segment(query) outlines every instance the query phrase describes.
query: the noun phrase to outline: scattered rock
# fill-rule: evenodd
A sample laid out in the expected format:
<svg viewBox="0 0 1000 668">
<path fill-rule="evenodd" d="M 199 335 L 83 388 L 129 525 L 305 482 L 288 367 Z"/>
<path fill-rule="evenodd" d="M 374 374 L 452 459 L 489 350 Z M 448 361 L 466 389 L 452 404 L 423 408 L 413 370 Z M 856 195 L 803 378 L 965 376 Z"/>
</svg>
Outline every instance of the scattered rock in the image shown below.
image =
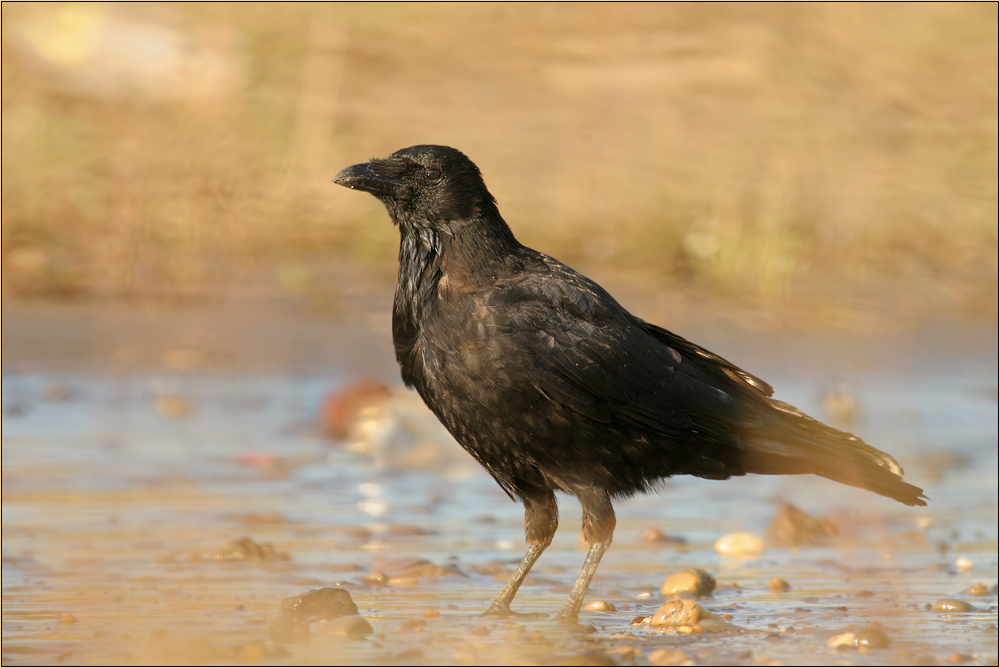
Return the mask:
<svg viewBox="0 0 1000 668">
<path fill-rule="evenodd" d="M 931 606 L 930 611 L 940 613 L 967 613 L 977 611 L 974 607 L 968 603 L 957 599 L 942 599 L 937 601 Z"/>
<path fill-rule="evenodd" d="M 691 626 L 698 624 L 701 620 L 714 617 L 697 603 L 691 600 L 671 599 L 663 604 L 652 616 L 650 624 L 656 627 L 668 627 Z"/>
<path fill-rule="evenodd" d="M 851 632 L 840 633 L 829 638 L 826 643 L 826 647 L 830 649 L 838 649 L 855 647 L 855 634 Z"/>
<path fill-rule="evenodd" d="M 358 615 L 358 609 L 347 590 L 338 588 L 322 588 L 317 590 L 312 590 L 302 595 L 286 598 L 282 603 L 283 614 L 302 621 L 333 620 L 340 617 Z"/>
<path fill-rule="evenodd" d="M 402 624 L 394 629 L 394 633 L 423 632 L 425 620 L 408 619 L 410 620 L 404 620 Z"/>
<path fill-rule="evenodd" d="M 960 573 L 971 573 L 974 569 L 974 563 L 969 559 L 965 557 L 957 557 L 955 564 L 956 570 Z"/>
<path fill-rule="evenodd" d="M 317 629 L 317 633 L 321 635 L 331 635 L 344 636 L 355 639 L 363 638 L 375 632 L 372 626 L 363 618 L 359 616 L 345 616 L 321 624 Z"/>
<path fill-rule="evenodd" d="M 412 557 L 402 557 L 390 558 L 376 557 L 373 564 L 374 572 L 384 573 L 391 577 L 435 577 L 459 573 L 455 566 L 439 566 L 424 558 Z"/>
<path fill-rule="evenodd" d="M 823 543 L 828 539 L 839 535 L 839 530 L 833 522 L 825 518 L 815 518 L 789 503 L 784 502 L 770 523 L 766 534 L 769 541 L 776 545 L 789 546 L 814 545 Z"/>
<path fill-rule="evenodd" d="M 58 624 L 75 624 L 79 621 L 75 616 L 69 613 L 63 613 L 58 619 Z"/>
<path fill-rule="evenodd" d="M 397 469 L 414 469 L 443 471 L 463 471 L 470 467 L 471 460 L 467 458 L 444 427 L 416 395 L 390 387 L 376 379 L 361 379 L 329 395 L 324 401 L 321 417 L 326 433 L 343 443 L 347 449 L 371 456 L 378 466 Z"/>
<path fill-rule="evenodd" d="M 606 601 L 593 601 L 583 606 L 583 611 L 602 612 L 616 612 L 617 609 L 615 605 Z"/>
<path fill-rule="evenodd" d="M 732 533 L 722 537 L 715 543 L 714 548 L 719 554 L 739 558 L 752 558 L 758 556 L 762 553 L 764 546 L 763 541 L 758 537 L 748 533 Z"/>
<path fill-rule="evenodd" d="M 423 611 L 422 616 L 426 619 L 431 619 L 438 618 L 442 615 L 438 610 L 432 609 L 427 609 Z"/>
<path fill-rule="evenodd" d="M 507 564 L 500 560 L 494 560 L 483 564 L 467 564 L 466 568 L 471 571 L 482 575 L 503 575 L 503 577 L 508 579 L 514 570 Z"/>
<path fill-rule="evenodd" d="M 977 596 L 991 596 L 992 593 L 985 583 L 978 583 L 961 592 L 966 595 Z"/>
<path fill-rule="evenodd" d="M 388 586 L 390 578 L 384 573 L 377 571 L 375 571 L 367 575 L 361 577 L 360 580 L 363 584 L 374 586 Z"/>
<path fill-rule="evenodd" d="M 666 598 L 673 597 L 681 593 L 687 593 L 699 597 L 710 595 L 716 589 L 716 581 L 711 575 L 702 569 L 694 568 L 689 568 L 670 575 L 665 579 L 660 589 L 660 594 Z"/>
<path fill-rule="evenodd" d="M 249 537 L 243 537 L 233 542 L 213 557 L 217 561 L 288 561 L 292 558 L 286 553 L 278 551 L 269 543 L 258 544 Z"/>
<path fill-rule="evenodd" d="M 687 542 L 685 538 L 665 534 L 658 529 L 650 527 L 643 530 L 641 537 L 644 542 L 652 544 L 669 545 L 686 545 Z"/>
<path fill-rule="evenodd" d="M 854 643 L 856 647 L 865 647 L 871 649 L 881 649 L 888 648 L 891 644 L 891 642 L 886 634 L 879 628 L 869 626 L 855 633 Z"/>
<path fill-rule="evenodd" d="M 373 536 L 373 532 L 363 527 L 342 527 L 341 531 L 351 538 L 358 540 L 368 540 Z"/>
<path fill-rule="evenodd" d="M 833 636 L 827 640 L 826 646 L 831 649 L 883 649 L 890 646 L 891 642 L 883 630 L 877 625 L 869 625 L 868 627 L 852 630 Z"/>
<path fill-rule="evenodd" d="M 450 575 L 461 574 L 457 567 L 450 565 L 436 565 L 430 562 L 412 566 L 394 575 L 390 579 L 390 584 L 394 580 L 398 578 L 440 577 Z"/>
<path fill-rule="evenodd" d="M 695 665 L 693 659 L 688 654 L 681 650 L 677 649 L 664 648 L 652 651 L 647 657 L 650 664 L 656 666 L 691 666 Z"/>
<path fill-rule="evenodd" d="M 348 437 L 355 422 L 363 412 L 381 404 L 389 397 L 391 391 L 387 385 L 379 380 L 371 378 L 363 378 L 352 382 L 340 389 L 331 393 L 324 399 L 322 409 L 322 424 L 327 434 L 336 439 L 342 440 Z"/>
<path fill-rule="evenodd" d="M 776 593 L 781 593 L 789 591 L 791 588 L 790 584 L 786 581 L 777 577 L 773 577 L 768 584 L 769 589 Z"/>
</svg>

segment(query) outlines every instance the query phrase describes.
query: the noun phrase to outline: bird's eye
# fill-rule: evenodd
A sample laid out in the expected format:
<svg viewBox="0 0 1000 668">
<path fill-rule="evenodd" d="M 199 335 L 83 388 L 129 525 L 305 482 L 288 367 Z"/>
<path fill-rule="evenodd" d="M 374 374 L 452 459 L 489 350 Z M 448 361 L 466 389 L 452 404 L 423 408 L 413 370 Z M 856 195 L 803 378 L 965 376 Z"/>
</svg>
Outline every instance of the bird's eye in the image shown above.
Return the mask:
<svg viewBox="0 0 1000 668">
<path fill-rule="evenodd" d="M 430 168 L 426 170 L 425 174 L 427 178 L 433 181 L 439 180 L 441 176 L 441 170 L 434 168 Z"/>
</svg>

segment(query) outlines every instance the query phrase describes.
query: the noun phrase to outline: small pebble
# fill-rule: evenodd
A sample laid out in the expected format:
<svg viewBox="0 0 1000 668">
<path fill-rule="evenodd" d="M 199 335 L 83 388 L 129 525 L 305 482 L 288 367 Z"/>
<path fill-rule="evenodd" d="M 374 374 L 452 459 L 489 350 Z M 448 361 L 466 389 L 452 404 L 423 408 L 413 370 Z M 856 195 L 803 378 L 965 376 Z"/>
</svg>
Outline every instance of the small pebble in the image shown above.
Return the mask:
<svg viewBox="0 0 1000 668">
<path fill-rule="evenodd" d="M 786 502 L 778 511 L 768 527 L 766 535 L 771 543 L 777 545 L 793 546 L 821 544 L 828 541 L 828 539 L 839 535 L 838 527 L 831 521 L 825 518 L 817 518 L 809 515 L 793 505 Z"/>
<path fill-rule="evenodd" d="M 581 608 L 586 611 L 603 612 L 616 612 L 617 610 L 615 605 L 606 601 L 592 601 Z"/>
<path fill-rule="evenodd" d="M 832 649 L 837 649 L 847 647 L 854 647 L 856 646 L 855 642 L 856 638 L 854 633 L 848 632 L 835 635 L 829 638 L 826 643 L 827 648 Z"/>
<path fill-rule="evenodd" d="M 376 379 L 363 378 L 355 381 L 331 393 L 323 400 L 321 419 L 327 434 L 335 439 L 342 440 L 349 436 L 354 425 L 359 419 L 363 411 L 370 407 L 383 405 L 391 394 L 391 390 L 385 383 Z"/>
<path fill-rule="evenodd" d="M 427 609 L 423 611 L 422 616 L 426 619 L 431 619 L 440 617 L 441 613 L 437 610 L 433 609 Z"/>
<path fill-rule="evenodd" d="M 931 612 L 946 613 L 963 613 L 974 612 L 976 609 L 968 603 L 957 599 L 942 599 L 935 602 L 930 609 Z"/>
<path fill-rule="evenodd" d="M 748 533 L 734 533 L 723 536 L 715 543 L 714 547 L 715 551 L 722 555 L 740 558 L 750 558 L 758 556 L 762 553 L 764 546 L 763 541 L 758 537 Z"/>
<path fill-rule="evenodd" d="M 861 630 L 855 633 L 854 644 L 857 647 L 865 647 L 871 649 L 882 649 L 890 646 L 891 642 L 885 633 L 878 628 L 869 627 Z"/>
<path fill-rule="evenodd" d="M 690 568 L 672 574 L 665 579 L 659 593 L 666 598 L 675 596 L 681 593 L 688 593 L 699 597 L 710 595 L 716 587 L 716 581 L 711 575 L 702 569 Z"/>
<path fill-rule="evenodd" d="M 79 621 L 75 616 L 69 613 L 64 613 L 58 618 L 58 623 L 63 624 L 75 624 Z"/>
<path fill-rule="evenodd" d="M 652 544 L 665 544 L 682 545 L 686 544 L 686 540 L 682 537 L 666 535 L 658 529 L 650 527 L 644 530 L 641 535 L 643 541 Z"/>
<path fill-rule="evenodd" d="M 632 625 L 649 624 L 652 618 L 647 616 L 640 615 L 635 617 L 634 617 L 630 623 Z"/>
<path fill-rule="evenodd" d="M 655 650 L 649 654 L 647 658 L 650 664 L 656 666 L 693 666 L 695 661 L 686 653 L 678 649 L 671 649 L 667 648 Z"/>
<path fill-rule="evenodd" d="M 668 627 L 693 626 L 703 619 L 713 616 L 694 601 L 688 600 L 673 599 L 664 603 L 653 615 L 650 624 L 656 627 Z"/>
<path fill-rule="evenodd" d="M 991 592 L 989 588 L 983 583 L 978 583 L 973 585 L 962 592 L 963 594 L 975 596 L 990 596 Z"/>
<path fill-rule="evenodd" d="M 966 557 L 957 557 L 955 564 L 956 570 L 960 573 L 971 573 L 974 569 L 974 564 L 971 560 Z"/>
<path fill-rule="evenodd" d="M 338 588 L 323 588 L 316 590 L 312 590 L 301 595 L 284 599 L 281 607 L 284 614 L 290 617 L 300 619 L 305 621 L 330 620 L 346 616 L 354 616 L 358 614 L 358 609 L 347 590 Z"/>
<path fill-rule="evenodd" d="M 363 584 L 375 586 L 388 586 L 389 582 L 389 577 L 384 573 L 376 571 L 361 577 L 360 580 Z"/>
<path fill-rule="evenodd" d="M 768 585 L 769 589 L 776 593 L 781 592 L 786 592 L 791 589 L 790 584 L 786 581 L 777 577 L 773 577 L 770 581 Z"/>
<path fill-rule="evenodd" d="M 359 616 L 347 616 L 328 621 L 316 630 L 323 635 L 334 635 L 345 636 L 356 639 L 362 638 L 372 634 L 374 630 L 370 624 L 363 618 Z"/>
<path fill-rule="evenodd" d="M 440 577 L 450 575 L 461 574 L 457 567 L 446 565 L 436 565 L 427 561 L 427 563 L 415 564 L 394 575 L 390 580 L 398 578 Z"/>
<path fill-rule="evenodd" d="M 286 553 L 278 551 L 270 543 L 257 543 L 249 537 L 244 537 L 232 542 L 212 558 L 218 561 L 288 561 L 292 558 Z"/>
<path fill-rule="evenodd" d="M 416 632 L 424 632 L 423 620 L 412 620 L 406 620 L 398 627 L 393 631 L 397 633 Z"/>
</svg>

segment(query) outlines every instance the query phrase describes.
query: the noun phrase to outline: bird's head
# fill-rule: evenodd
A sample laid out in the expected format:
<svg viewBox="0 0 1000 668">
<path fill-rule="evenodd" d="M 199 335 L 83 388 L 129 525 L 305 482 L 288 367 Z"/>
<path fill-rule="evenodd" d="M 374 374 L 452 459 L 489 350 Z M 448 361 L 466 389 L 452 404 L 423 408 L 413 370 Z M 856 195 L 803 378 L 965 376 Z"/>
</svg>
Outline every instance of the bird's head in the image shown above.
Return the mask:
<svg viewBox="0 0 1000 668">
<path fill-rule="evenodd" d="M 496 212 L 495 200 L 489 192 L 476 165 L 460 151 L 450 147 L 433 145 L 419 145 L 395 151 L 389 157 L 351 166 L 339 172 L 333 180 L 337 184 L 353 189 L 369 192 L 383 202 L 395 224 L 404 226 L 408 223 L 418 226 L 430 225 L 439 228 L 446 228 Z"/>
</svg>

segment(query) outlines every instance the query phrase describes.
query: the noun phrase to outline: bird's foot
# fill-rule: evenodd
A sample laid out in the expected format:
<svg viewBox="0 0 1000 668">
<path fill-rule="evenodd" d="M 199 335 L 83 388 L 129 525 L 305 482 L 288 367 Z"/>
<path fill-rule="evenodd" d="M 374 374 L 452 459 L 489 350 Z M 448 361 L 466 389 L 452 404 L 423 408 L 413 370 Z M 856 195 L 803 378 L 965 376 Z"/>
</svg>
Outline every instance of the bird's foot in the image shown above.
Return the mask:
<svg viewBox="0 0 1000 668">
<path fill-rule="evenodd" d="M 513 618 L 522 619 L 544 619 L 548 617 L 547 614 L 538 612 L 534 613 L 521 613 L 510 610 L 509 606 L 495 604 L 494 602 L 487 611 L 480 616 L 486 619 L 509 619 Z"/>
<path fill-rule="evenodd" d="M 504 619 L 513 617 L 516 613 L 510 610 L 509 606 L 500 605 L 493 603 L 488 610 L 481 615 L 483 618 L 494 619 Z"/>
<path fill-rule="evenodd" d="M 578 615 L 575 611 L 571 613 L 560 612 L 553 620 L 560 623 L 569 624 L 578 624 Z"/>
</svg>

